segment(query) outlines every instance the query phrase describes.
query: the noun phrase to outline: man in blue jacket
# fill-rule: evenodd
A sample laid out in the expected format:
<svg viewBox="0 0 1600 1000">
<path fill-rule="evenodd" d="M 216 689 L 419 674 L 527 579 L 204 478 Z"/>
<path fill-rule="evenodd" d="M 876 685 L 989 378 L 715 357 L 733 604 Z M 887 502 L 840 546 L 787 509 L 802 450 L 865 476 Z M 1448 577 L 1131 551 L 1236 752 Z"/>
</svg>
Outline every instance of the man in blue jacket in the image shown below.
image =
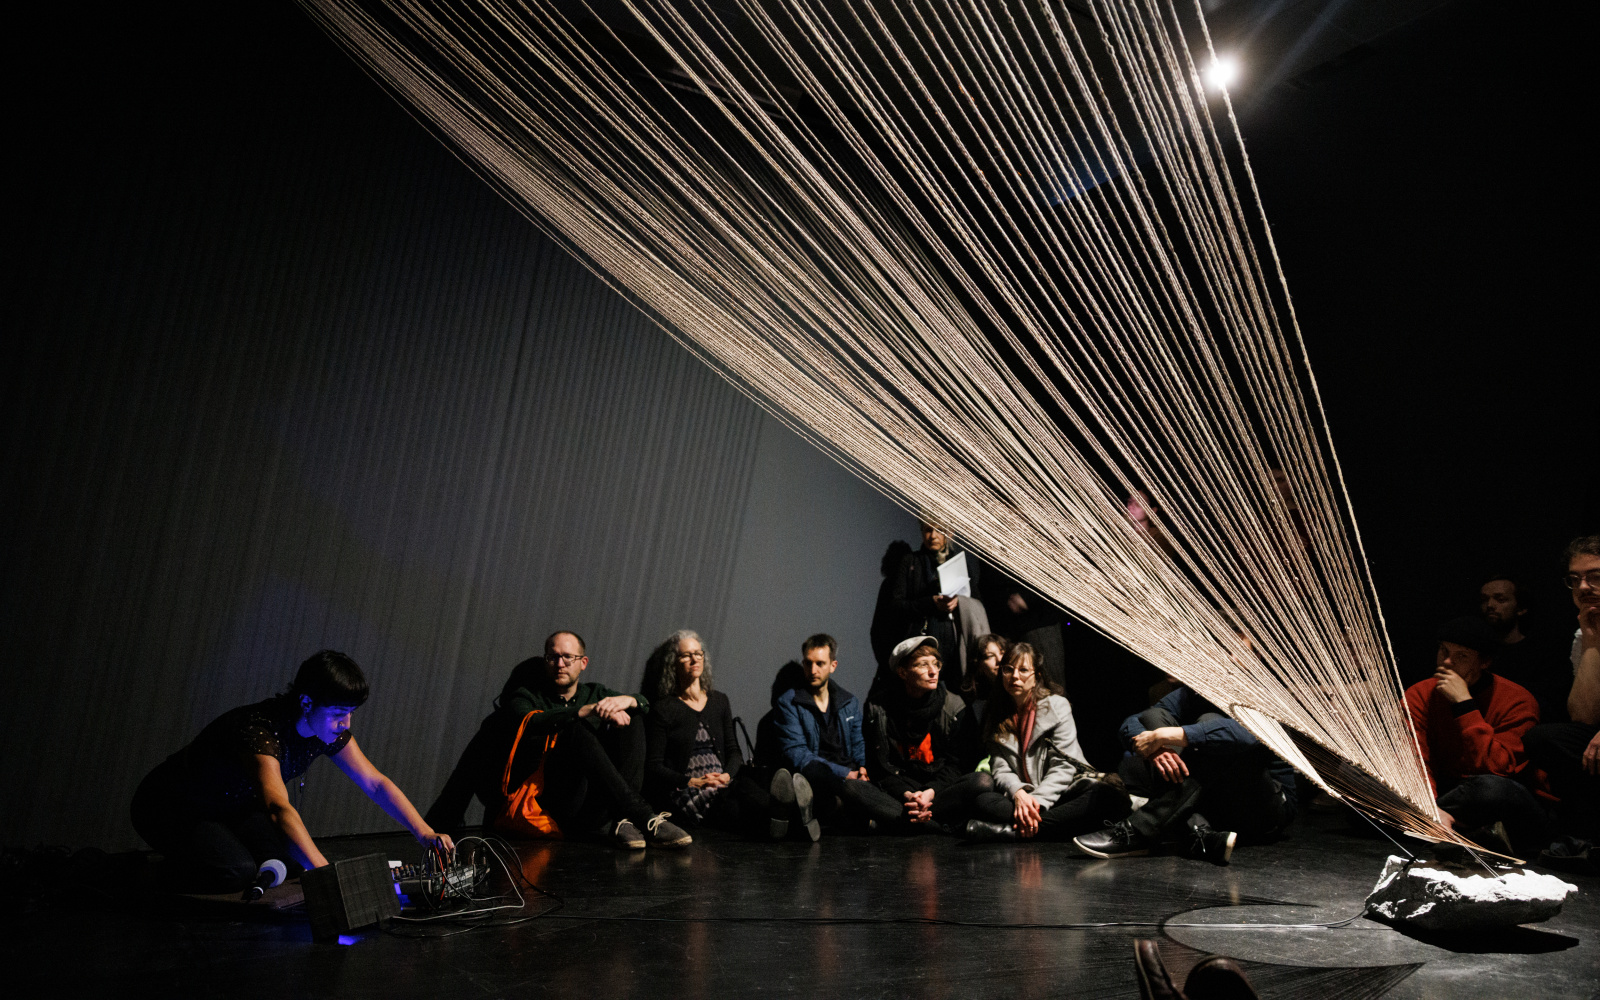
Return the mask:
<svg viewBox="0 0 1600 1000">
<path fill-rule="evenodd" d="M 837 641 L 827 634 L 815 634 L 802 644 L 801 684 L 779 696 L 774 706 L 774 722 L 783 766 L 774 775 L 769 790 L 775 804 L 787 806 L 814 842 L 821 835 L 818 818 L 831 819 L 839 813 L 867 824 L 887 825 L 899 819 L 902 806 L 868 780 L 862 722 L 863 712 L 860 700 L 831 680 L 837 668 Z"/>
<path fill-rule="evenodd" d="M 1127 718 L 1119 731 L 1127 753 L 1118 771 L 1129 793 L 1150 800 L 1125 820 L 1074 840 L 1085 853 L 1104 858 L 1143 855 L 1164 844 L 1176 842 L 1185 853 L 1226 864 L 1240 835 L 1258 841 L 1274 839 L 1292 822 L 1298 804 L 1294 770 L 1216 706 L 1183 685 L 1145 711 Z M 1224 827 L 1214 830 L 1207 815 Z"/>
</svg>

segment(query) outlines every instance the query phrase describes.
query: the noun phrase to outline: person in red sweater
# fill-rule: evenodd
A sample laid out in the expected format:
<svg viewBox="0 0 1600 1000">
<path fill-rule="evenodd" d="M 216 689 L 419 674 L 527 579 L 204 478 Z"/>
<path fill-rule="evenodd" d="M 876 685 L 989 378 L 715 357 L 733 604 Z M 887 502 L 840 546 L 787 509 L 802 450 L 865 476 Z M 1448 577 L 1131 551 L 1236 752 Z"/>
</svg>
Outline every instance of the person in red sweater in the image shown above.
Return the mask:
<svg viewBox="0 0 1600 1000">
<path fill-rule="evenodd" d="M 1531 765 L 1523 748 L 1523 736 L 1540 721 L 1537 701 L 1525 688 L 1494 674 L 1490 668 L 1499 643 L 1492 630 L 1479 618 L 1459 618 L 1445 624 L 1439 631 L 1435 675 L 1406 689 L 1406 702 L 1443 818 L 1470 839 L 1488 848 L 1531 857 L 1551 841 L 1547 804 L 1554 801 L 1541 771 Z"/>
</svg>

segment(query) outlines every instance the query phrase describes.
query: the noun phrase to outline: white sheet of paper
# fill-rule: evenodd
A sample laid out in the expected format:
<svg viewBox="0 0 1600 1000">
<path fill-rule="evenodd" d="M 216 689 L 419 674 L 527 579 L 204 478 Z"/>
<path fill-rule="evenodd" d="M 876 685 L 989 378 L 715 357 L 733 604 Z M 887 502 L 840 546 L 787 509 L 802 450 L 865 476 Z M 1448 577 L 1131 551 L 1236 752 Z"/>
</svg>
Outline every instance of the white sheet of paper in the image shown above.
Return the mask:
<svg viewBox="0 0 1600 1000">
<path fill-rule="evenodd" d="M 938 566 L 938 571 L 942 596 L 971 596 L 970 580 L 966 556 L 964 551 L 953 556 Z"/>
</svg>

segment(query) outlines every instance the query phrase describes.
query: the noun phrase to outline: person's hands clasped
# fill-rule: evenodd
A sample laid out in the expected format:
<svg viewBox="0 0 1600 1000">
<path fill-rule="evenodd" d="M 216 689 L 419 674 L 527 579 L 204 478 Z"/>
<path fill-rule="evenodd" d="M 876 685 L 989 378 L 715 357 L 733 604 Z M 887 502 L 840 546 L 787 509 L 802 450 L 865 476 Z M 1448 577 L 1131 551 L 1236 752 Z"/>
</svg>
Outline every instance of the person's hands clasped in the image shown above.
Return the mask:
<svg viewBox="0 0 1600 1000">
<path fill-rule="evenodd" d="M 1018 832 L 1023 838 L 1031 838 L 1038 833 L 1041 815 L 1041 810 L 1036 800 L 1026 790 L 1018 789 L 1013 795 L 1014 806 L 1013 810 L 1014 822 Z"/>
<path fill-rule="evenodd" d="M 687 783 L 689 788 L 720 787 L 726 787 L 731 780 L 731 776 L 723 772 L 717 772 L 697 777 L 690 778 Z"/>
<path fill-rule="evenodd" d="M 862 767 L 849 771 L 846 776 L 846 780 L 858 780 L 865 781 L 869 780 L 866 767 Z"/>
<path fill-rule="evenodd" d="M 1446 667 L 1440 667 L 1435 671 L 1434 678 L 1437 682 L 1436 689 L 1444 698 L 1453 703 L 1459 703 L 1472 697 L 1466 683 L 1460 675 Z"/>
<path fill-rule="evenodd" d="M 632 722 L 628 710 L 636 705 L 634 699 L 629 696 L 611 696 L 599 700 L 591 706 L 584 706 L 604 720 L 618 726 L 626 726 Z M 581 709 L 579 714 L 584 714 Z"/>
<path fill-rule="evenodd" d="M 908 820 L 913 823 L 928 822 L 932 820 L 932 802 L 935 794 L 932 788 L 917 792 L 904 792 L 904 807 L 906 811 Z"/>
</svg>

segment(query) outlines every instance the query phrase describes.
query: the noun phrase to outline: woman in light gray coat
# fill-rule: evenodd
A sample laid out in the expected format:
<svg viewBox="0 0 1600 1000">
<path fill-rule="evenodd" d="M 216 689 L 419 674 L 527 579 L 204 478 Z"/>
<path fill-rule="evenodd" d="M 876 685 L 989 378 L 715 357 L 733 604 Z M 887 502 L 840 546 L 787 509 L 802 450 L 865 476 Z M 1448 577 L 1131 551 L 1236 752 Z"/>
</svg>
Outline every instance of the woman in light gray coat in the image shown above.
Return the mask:
<svg viewBox="0 0 1600 1000">
<path fill-rule="evenodd" d="M 966 836 L 973 840 L 1068 839 L 1129 815 L 1130 805 L 1126 791 L 1100 780 L 1083 758 L 1069 702 L 1042 673 L 1039 652 L 1024 642 L 1010 648 L 999 672 L 999 683 L 986 712 L 986 732 L 994 781 L 999 790 L 978 796 L 974 806 L 979 817 L 968 822 Z"/>
</svg>

